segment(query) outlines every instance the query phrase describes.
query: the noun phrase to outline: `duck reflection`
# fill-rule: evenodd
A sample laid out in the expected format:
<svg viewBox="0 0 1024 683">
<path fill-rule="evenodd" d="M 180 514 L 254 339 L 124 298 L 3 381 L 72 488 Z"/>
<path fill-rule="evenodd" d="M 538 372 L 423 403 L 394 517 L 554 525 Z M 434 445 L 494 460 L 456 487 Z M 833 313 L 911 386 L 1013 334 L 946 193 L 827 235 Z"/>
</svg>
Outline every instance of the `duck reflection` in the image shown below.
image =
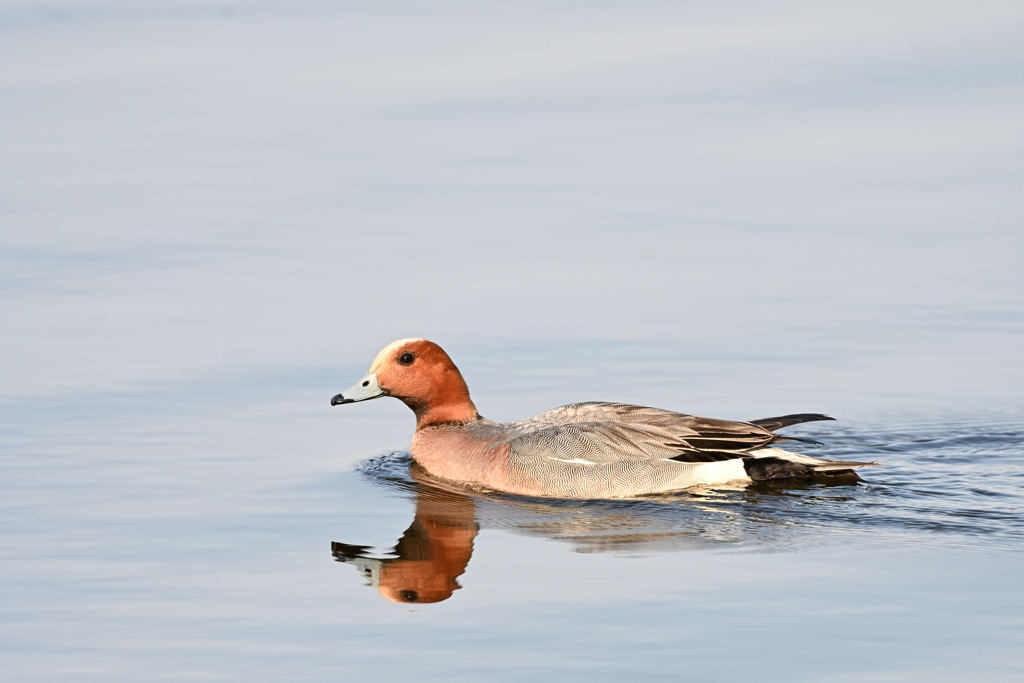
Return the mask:
<svg viewBox="0 0 1024 683">
<path fill-rule="evenodd" d="M 466 571 L 480 526 L 572 543 L 577 552 L 617 551 L 638 554 L 738 545 L 785 544 L 793 539 L 794 519 L 824 502 L 839 502 L 846 498 L 837 487 L 856 485 L 860 480 L 855 474 L 795 480 L 690 491 L 640 499 L 582 501 L 527 498 L 492 492 L 485 493 L 454 487 L 433 479 L 407 458 L 394 453 L 390 460 L 374 459 L 362 472 L 380 483 L 412 492 L 417 503 L 412 523 L 386 557 L 375 557 L 371 547 L 337 542 L 331 543 L 332 554 L 338 561 L 355 566 L 386 599 L 399 603 L 432 603 L 447 600 L 461 587 L 456 579 Z"/>
</svg>

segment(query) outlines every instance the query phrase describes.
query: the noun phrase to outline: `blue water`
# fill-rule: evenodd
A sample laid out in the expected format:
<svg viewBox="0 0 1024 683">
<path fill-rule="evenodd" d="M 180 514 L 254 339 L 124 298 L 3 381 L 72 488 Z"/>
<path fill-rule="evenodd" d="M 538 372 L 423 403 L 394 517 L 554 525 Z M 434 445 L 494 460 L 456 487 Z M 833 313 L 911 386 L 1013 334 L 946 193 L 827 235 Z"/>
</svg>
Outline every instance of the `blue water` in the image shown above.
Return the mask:
<svg viewBox="0 0 1024 683">
<path fill-rule="evenodd" d="M 1019 681 L 1024 673 L 1024 268 L 1024 125 L 1024 12 L 1014 3 L 832 7 L 815 4 L 521 3 L 514 7 L 451 3 L 155 3 L 0 4 L 0 542 L 0 667 L 8 681 L 311 680 L 382 676 L 420 680 L 596 680 Z M 482 415 L 506 422 L 581 400 L 617 400 L 740 421 L 809 410 L 838 418 L 791 429 L 826 443 L 815 455 L 880 462 L 852 477 L 713 487 L 630 501 L 555 501 L 450 489 L 411 468 L 407 451 L 414 423 L 408 409 L 391 399 L 331 408 L 329 399 L 361 377 L 381 346 L 408 335 L 437 340 L 460 366 Z"/>
</svg>

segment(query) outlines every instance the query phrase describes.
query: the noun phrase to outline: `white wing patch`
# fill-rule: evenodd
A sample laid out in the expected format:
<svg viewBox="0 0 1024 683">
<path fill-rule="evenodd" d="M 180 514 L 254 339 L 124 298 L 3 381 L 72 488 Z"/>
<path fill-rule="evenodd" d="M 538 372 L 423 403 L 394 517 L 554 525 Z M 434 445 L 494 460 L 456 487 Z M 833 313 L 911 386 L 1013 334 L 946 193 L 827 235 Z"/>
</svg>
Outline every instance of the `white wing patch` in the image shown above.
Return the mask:
<svg viewBox="0 0 1024 683">
<path fill-rule="evenodd" d="M 559 461 L 567 463 L 574 464 L 596 465 L 597 463 L 585 460 L 580 458 L 568 459 L 564 459 L 547 456 L 547 459 Z"/>
</svg>

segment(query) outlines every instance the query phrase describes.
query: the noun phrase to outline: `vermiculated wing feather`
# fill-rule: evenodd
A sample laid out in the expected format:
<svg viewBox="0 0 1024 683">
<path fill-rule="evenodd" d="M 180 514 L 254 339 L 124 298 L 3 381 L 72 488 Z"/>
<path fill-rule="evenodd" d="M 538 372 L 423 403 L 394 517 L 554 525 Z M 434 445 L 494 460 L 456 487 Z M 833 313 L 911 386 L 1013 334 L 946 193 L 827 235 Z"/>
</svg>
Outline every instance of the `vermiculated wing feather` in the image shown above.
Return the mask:
<svg viewBox="0 0 1024 683">
<path fill-rule="evenodd" d="M 602 463 L 636 458 L 649 460 L 668 459 L 692 463 L 721 461 L 744 457 L 745 452 L 765 446 L 775 438 L 769 431 L 757 425 L 713 419 L 633 405 L 609 403 L 586 403 L 564 406 L 530 419 L 510 424 L 510 445 L 518 452 L 550 453 L 549 458 L 576 459 L 592 463 Z"/>
<path fill-rule="evenodd" d="M 582 403 L 564 406 L 526 420 L 505 424 L 482 421 L 477 429 L 477 437 L 489 441 L 488 448 L 507 444 L 509 481 L 527 491 L 540 487 L 554 495 L 575 498 L 604 498 L 681 489 L 723 477 L 756 479 L 796 476 L 809 473 L 850 469 L 868 464 L 849 461 L 835 462 L 767 447 L 780 438 L 765 427 L 778 428 L 807 421 L 832 419 L 815 413 L 762 419 L 765 425 L 712 419 L 633 405 L 613 403 Z M 724 461 L 723 467 L 706 467 Z"/>
</svg>

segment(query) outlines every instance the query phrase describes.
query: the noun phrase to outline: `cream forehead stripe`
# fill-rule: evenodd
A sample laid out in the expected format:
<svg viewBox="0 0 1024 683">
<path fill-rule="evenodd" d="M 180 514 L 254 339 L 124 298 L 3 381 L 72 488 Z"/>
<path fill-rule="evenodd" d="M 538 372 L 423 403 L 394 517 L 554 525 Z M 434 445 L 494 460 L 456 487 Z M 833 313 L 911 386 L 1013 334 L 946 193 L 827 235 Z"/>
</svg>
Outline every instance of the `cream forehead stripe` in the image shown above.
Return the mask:
<svg viewBox="0 0 1024 683">
<path fill-rule="evenodd" d="M 378 353 L 370 367 L 369 372 L 375 372 L 388 356 L 397 348 L 411 342 L 421 342 L 426 340 L 418 338 L 408 338 L 395 341 L 388 345 Z"/>
</svg>

